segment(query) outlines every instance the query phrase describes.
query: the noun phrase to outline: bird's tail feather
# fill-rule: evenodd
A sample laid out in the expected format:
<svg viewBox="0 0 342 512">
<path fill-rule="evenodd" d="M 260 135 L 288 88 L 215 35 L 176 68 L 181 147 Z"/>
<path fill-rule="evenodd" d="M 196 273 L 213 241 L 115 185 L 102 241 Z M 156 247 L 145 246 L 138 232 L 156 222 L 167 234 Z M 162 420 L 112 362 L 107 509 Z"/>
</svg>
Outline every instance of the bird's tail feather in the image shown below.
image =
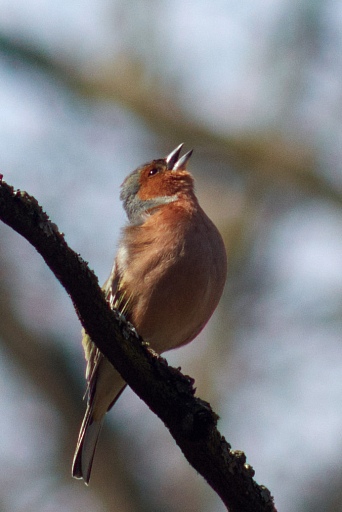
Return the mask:
<svg viewBox="0 0 342 512">
<path fill-rule="evenodd" d="M 92 417 L 92 408 L 88 406 L 80 431 L 72 466 L 72 477 L 83 479 L 87 485 L 89 483 L 92 466 L 95 452 L 104 417 L 98 420 L 94 420 Z"/>
<path fill-rule="evenodd" d="M 102 416 L 97 415 L 97 419 L 94 419 L 94 403 L 92 399 L 88 403 L 84 418 L 81 426 L 76 448 L 72 466 L 72 476 L 84 480 L 87 485 L 89 483 L 93 461 L 96 448 L 99 436 L 104 419 L 105 411 Z M 116 393 L 114 398 L 107 409 L 108 410 L 113 406 L 127 385 L 120 378 L 117 387 Z"/>
</svg>

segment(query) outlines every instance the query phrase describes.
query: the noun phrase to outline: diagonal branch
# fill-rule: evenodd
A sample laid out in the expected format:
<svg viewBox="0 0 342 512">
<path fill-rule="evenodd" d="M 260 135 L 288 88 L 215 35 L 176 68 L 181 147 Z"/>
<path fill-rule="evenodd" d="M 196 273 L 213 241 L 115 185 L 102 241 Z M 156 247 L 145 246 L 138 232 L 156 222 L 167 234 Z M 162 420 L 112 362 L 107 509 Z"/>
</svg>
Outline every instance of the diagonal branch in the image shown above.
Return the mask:
<svg viewBox="0 0 342 512">
<path fill-rule="evenodd" d="M 101 351 L 117 369 L 137 394 L 166 425 L 189 462 L 207 481 L 218 494 L 231 512 L 275 512 L 273 501 L 268 490 L 253 480 L 254 471 L 246 462 L 245 455 L 241 452 L 233 452 L 228 444 L 218 431 L 216 426 L 218 417 L 212 410 L 209 404 L 194 396 L 193 378 L 181 375 L 180 371 L 168 366 L 167 362 L 145 346 L 140 338 L 133 333 L 110 309 L 104 298 L 96 277 L 79 255 L 69 248 L 64 238 L 39 205 L 36 199 L 25 192 L 16 191 L 2 180 L 0 174 L 0 219 L 28 240 L 42 256 L 70 296 L 82 324 Z"/>
</svg>

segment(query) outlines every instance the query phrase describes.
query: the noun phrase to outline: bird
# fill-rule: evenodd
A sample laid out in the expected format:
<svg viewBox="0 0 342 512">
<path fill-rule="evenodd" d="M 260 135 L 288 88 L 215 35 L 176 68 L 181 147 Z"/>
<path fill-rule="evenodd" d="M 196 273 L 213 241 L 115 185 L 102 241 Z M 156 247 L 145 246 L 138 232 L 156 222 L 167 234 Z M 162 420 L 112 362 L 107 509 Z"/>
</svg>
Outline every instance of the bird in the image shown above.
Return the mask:
<svg viewBox="0 0 342 512">
<path fill-rule="evenodd" d="M 139 167 L 126 177 L 122 184 L 120 197 L 128 219 L 127 225 L 123 228 L 112 270 L 102 288 L 108 303 L 129 321 L 145 342 L 158 354 L 185 345 L 197 337 L 207 323 L 219 303 L 225 285 L 227 270 L 227 258 L 223 240 L 217 228 L 202 209 L 195 194 L 193 175 L 186 169 L 193 150 L 180 156 L 183 144 L 179 144 L 167 157 L 154 160 Z M 72 467 L 72 476 L 83 480 L 88 486 L 96 447 L 105 415 L 113 406 L 126 386 L 126 382 L 94 344 L 88 334 L 83 330 L 82 342 L 87 363 L 86 372 L 88 398 L 86 411 L 80 430 Z"/>
</svg>

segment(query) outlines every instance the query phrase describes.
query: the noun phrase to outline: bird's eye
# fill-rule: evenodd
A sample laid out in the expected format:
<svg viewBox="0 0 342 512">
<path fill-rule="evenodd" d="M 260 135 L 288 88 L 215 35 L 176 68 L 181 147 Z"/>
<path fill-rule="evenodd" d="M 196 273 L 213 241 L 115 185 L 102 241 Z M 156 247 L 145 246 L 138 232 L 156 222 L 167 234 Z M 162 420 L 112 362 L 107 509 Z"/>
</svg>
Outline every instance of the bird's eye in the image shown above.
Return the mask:
<svg viewBox="0 0 342 512">
<path fill-rule="evenodd" d="M 152 176 L 158 173 L 158 168 L 153 168 L 149 171 L 148 176 Z"/>
</svg>

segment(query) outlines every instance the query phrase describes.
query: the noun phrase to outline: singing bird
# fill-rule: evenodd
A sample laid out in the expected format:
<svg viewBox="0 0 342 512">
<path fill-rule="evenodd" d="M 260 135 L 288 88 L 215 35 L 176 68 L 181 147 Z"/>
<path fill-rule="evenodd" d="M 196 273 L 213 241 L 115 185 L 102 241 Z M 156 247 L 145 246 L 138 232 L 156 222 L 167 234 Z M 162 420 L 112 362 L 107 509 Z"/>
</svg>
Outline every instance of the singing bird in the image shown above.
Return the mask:
<svg viewBox="0 0 342 512">
<path fill-rule="evenodd" d="M 111 274 L 103 286 L 104 295 L 111 306 L 121 312 L 148 344 L 158 353 L 182 346 L 193 340 L 204 327 L 213 313 L 221 297 L 226 279 L 226 254 L 221 235 L 200 206 L 195 194 L 193 177 L 186 169 L 192 150 L 180 157 L 182 143 L 165 158 L 158 159 L 139 167 L 126 178 L 121 187 L 121 199 L 128 218 L 128 223 L 123 231 Z M 95 346 L 88 335 L 83 331 L 83 345 L 87 362 L 86 377 L 88 384 L 88 399 L 86 412 L 80 431 L 73 463 L 72 474 L 75 478 L 83 478 L 88 485 L 98 437 L 106 413 L 114 404 L 126 385 L 121 376 Z"/>
</svg>

